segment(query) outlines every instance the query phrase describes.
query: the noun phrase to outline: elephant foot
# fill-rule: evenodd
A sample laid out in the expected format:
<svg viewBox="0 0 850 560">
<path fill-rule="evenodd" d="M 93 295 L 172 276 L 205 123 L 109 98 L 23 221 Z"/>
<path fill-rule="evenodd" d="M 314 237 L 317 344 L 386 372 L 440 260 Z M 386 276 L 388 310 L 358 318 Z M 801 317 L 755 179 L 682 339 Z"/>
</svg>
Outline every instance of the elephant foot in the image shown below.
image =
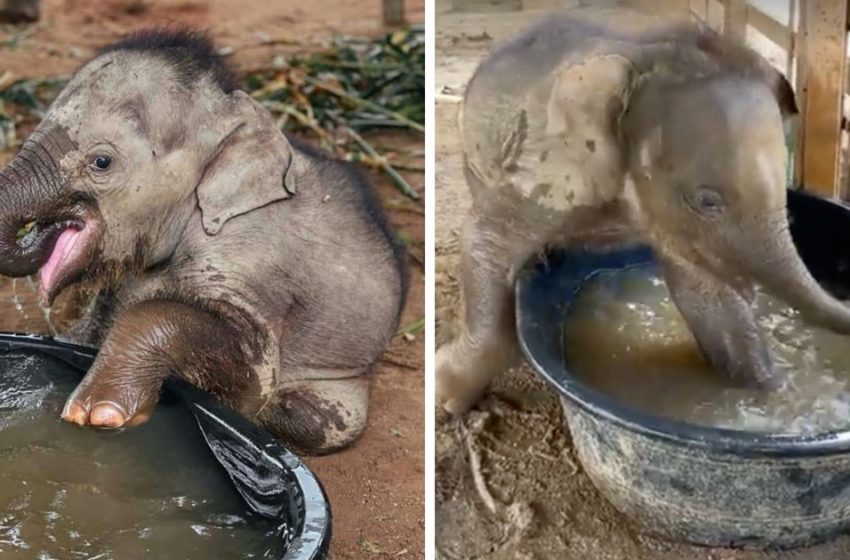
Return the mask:
<svg viewBox="0 0 850 560">
<path fill-rule="evenodd" d="M 119 389 L 109 385 L 84 380 L 67 400 L 61 416 L 63 420 L 81 427 L 88 426 L 103 429 L 115 429 L 140 425 L 148 421 L 157 399 L 145 396 L 158 392 L 123 386 Z"/>
<path fill-rule="evenodd" d="M 351 378 L 304 381 L 289 384 L 277 390 L 276 401 L 263 409 L 256 417 L 259 423 L 298 452 L 309 455 L 325 455 L 339 451 L 353 444 L 365 428 L 368 410 L 369 380 L 366 375 L 361 374 Z"/>
<path fill-rule="evenodd" d="M 438 349 L 436 360 L 436 382 L 437 402 L 444 410 L 453 415 L 463 415 L 477 403 L 485 393 L 496 373 L 500 371 L 502 364 L 500 359 L 492 360 L 485 356 L 476 356 L 476 360 L 467 360 L 458 357 L 458 353 L 464 354 L 466 350 L 455 348 L 456 342 Z"/>
<path fill-rule="evenodd" d="M 99 402 L 88 408 L 83 403 L 68 400 L 62 414 L 63 420 L 81 427 L 88 426 L 103 429 L 115 429 L 143 424 L 151 417 L 149 413 L 130 415 L 117 404 L 110 402 Z"/>
</svg>

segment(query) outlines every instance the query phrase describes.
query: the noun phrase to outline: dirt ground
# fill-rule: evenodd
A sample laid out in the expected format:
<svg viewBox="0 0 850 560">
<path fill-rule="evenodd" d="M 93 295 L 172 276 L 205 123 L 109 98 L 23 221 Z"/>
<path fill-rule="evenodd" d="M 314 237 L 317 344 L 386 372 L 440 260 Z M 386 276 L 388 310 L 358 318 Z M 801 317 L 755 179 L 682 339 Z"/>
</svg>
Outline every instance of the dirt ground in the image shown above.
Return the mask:
<svg viewBox="0 0 850 560">
<path fill-rule="evenodd" d="M 302 0 L 270 1 L 248 0 L 43 0 L 43 18 L 34 26 L 0 29 L 0 45 L 5 45 L 0 56 L 0 69 L 29 77 L 71 73 L 99 47 L 112 41 L 133 30 L 154 26 L 173 25 L 188 25 L 212 32 L 219 47 L 233 49 L 232 59 L 236 67 L 245 69 L 268 65 L 274 55 L 315 48 L 325 44 L 337 33 L 372 36 L 382 32 L 381 0 Z M 424 18 L 424 0 L 405 0 L 405 18 L 411 22 L 422 22 Z M 7 44 L 14 40 L 18 45 L 11 47 Z"/>
<path fill-rule="evenodd" d="M 450 419 L 438 413 L 436 440 L 436 532 L 438 559 L 449 560 L 844 560 L 850 557 L 850 538 L 846 537 L 824 545 L 792 551 L 742 551 L 685 546 L 653 539 L 615 510 L 597 492 L 577 460 L 557 397 L 535 376 L 527 364 L 500 378 L 482 402 L 463 419 Z M 467 14 L 443 10 L 437 2 L 437 52 L 438 124 L 436 186 L 436 309 L 437 346 L 452 337 L 460 305 L 457 277 L 460 223 L 471 202 L 462 175 L 461 159 L 452 123 L 458 98 L 478 60 L 487 53 L 493 41 L 512 33 L 529 21 L 542 17 L 545 13 Z"/>
<path fill-rule="evenodd" d="M 307 460 L 323 482 L 330 497 L 334 515 L 333 558 L 337 560 L 378 558 L 424 559 L 424 464 L 424 332 L 419 332 L 412 343 L 397 337 L 374 372 L 369 424 L 364 436 L 354 448 L 332 456 Z M 389 210 L 389 216 L 392 226 L 410 237 L 409 250 L 420 260 L 424 252 L 424 216 L 421 205 L 404 204 L 405 210 Z M 424 318 L 424 270 L 414 257 L 411 261 L 411 288 L 401 325 L 405 326 Z M 371 175 L 383 201 L 404 201 L 384 176 Z M 408 181 L 421 193 L 424 188 L 424 176 L 405 174 Z"/>
<path fill-rule="evenodd" d="M 34 27 L 0 28 L 0 77 L 6 70 L 25 78 L 71 73 L 98 47 L 129 31 L 151 25 L 180 22 L 211 30 L 220 46 L 234 48 L 234 65 L 241 70 L 267 66 L 273 57 L 296 51 L 311 50 L 326 44 L 335 33 L 373 36 L 382 32 L 380 0 L 288 0 L 284 2 L 247 2 L 243 0 L 217 0 L 212 2 L 123 0 L 46 0 L 43 21 Z M 369 426 L 363 438 L 353 448 L 333 456 L 306 459 L 326 487 L 333 509 L 335 530 L 330 553 L 333 559 L 424 558 L 424 337 L 420 331 L 411 342 L 397 336 L 374 371 Z M 385 176 L 372 173 L 370 177 L 387 209 L 391 223 L 410 243 L 411 289 L 401 323 L 404 327 L 424 317 L 424 270 L 421 263 L 424 255 L 424 205 L 402 197 Z M 47 332 L 47 323 L 26 280 L 16 282 L 21 311 L 16 310 L 12 282 L 0 278 L 0 330 Z M 407 20 L 420 23 L 424 17 L 423 0 L 406 0 Z M 410 172 L 404 176 L 417 191 L 424 192 L 424 175 Z M 53 314 L 57 325 L 63 324 L 61 309 Z M 0 152 L 0 164 L 5 164 L 12 154 Z M 17 47 L 11 47 L 8 40 L 18 35 Z M 412 141 L 406 136 L 395 141 L 409 145 Z"/>
</svg>

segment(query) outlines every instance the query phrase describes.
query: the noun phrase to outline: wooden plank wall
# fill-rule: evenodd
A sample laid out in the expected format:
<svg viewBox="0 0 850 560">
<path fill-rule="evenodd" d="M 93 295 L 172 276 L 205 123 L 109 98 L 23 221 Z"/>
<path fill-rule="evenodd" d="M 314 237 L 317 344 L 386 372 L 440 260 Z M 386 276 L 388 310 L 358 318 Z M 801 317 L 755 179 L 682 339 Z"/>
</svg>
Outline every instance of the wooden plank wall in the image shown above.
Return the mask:
<svg viewBox="0 0 850 560">
<path fill-rule="evenodd" d="M 847 2 L 832 0 L 806 0 L 801 2 L 800 27 L 802 34 L 798 56 L 798 71 L 797 84 L 801 107 L 801 131 L 798 139 L 797 180 L 808 189 L 827 196 L 849 198 L 850 193 L 842 192 L 841 181 L 841 165 L 847 166 L 847 162 L 841 162 L 842 111 L 845 79 L 847 28 Z"/>
<path fill-rule="evenodd" d="M 724 8 L 724 33 L 729 36 L 742 41 L 746 40 L 747 24 L 747 4 L 746 0 L 726 0 Z"/>
</svg>

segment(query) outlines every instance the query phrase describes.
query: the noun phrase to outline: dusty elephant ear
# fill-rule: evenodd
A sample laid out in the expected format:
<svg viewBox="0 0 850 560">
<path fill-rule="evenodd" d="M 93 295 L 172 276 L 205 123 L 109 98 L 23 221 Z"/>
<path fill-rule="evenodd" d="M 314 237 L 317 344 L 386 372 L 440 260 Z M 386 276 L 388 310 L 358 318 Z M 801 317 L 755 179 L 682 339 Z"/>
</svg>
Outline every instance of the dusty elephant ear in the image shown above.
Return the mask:
<svg viewBox="0 0 850 560">
<path fill-rule="evenodd" d="M 196 191 L 204 229 L 209 235 L 215 235 L 229 219 L 294 195 L 300 157 L 277 126 L 269 112 L 244 92 L 236 91 L 230 95 L 228 111 L 233 115 L 226 120 L 235 124 L 219 143 L 213 155 L 208 162 Z"/>
<path fill-rule="evenodd" d="M 734 67 L 738 67 L 742 74 L 748 74 L 752 68 L 761 76 L 773 92 L 783 118 L 788 119 L 799 113 L 795 92 L 785 76 L 763 57 L 742 43 L 728 39 L 711 30 L 706 30 L 697 38 L 697 47 L 704 52 L 719 59 L 723 59 Z"/>
<path fill-rule="evenodd" d="M 799 114 L 799 110 L 794 90 L 784 75 L 777 70 L 771 68 L 771 74 L 768 76 L 772 84 L 772 88 L 776 97 L 782 114 L 785 119 Z"/>
<path fill-rule="evenodd" d="M 547 133 L 555 135 L 569 131 L 571 136 L 582 136 L 610 137 L 616 134 L 616 121 L 625 110 L 631 89 L 633 70 L 631 62 L 622 56 L 609 54 L 593 57 L 562 69 L 557 78 L 549 99 L 547 109 Z"/>
<path fill-rule="evenodd" d="M 560 156 L 581 167 L 583 180 L 582 189 L 592 189 L 595 195 L 613 195 L 620 183 L 623 164 L 619 122 L 627 107 L 633 84 L 634 71 L 631 62 L 622 56 L 609 54 L 595 56 L 563 68 L 558 74 L 548 99 L 546 133 L 563 139 L 564 149 Z"/>
</svg>

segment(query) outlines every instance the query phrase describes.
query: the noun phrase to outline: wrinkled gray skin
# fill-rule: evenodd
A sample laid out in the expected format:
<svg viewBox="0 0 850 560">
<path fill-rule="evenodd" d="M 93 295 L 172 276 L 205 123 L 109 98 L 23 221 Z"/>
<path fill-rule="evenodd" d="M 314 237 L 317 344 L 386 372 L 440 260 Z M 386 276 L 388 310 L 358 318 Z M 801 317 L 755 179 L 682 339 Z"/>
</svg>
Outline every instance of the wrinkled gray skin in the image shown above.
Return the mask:
<svg viewBox="0 0 850 560">
<path fill-rule="evenodd" d="M 162 382 L 172 372 L 213 393 L 303 452 L 326 453 L 348 446 L 365 427 L 368 399 L 368 371 L 395 332 L 404 292 L 400 258 L 382 224 L 381 213 L 361 179 L 347 167 L 288 141 L 266 109 L 240 90 L 226 95 L 207 74 L 186 79 L 166 59 L 141 52 L 118 51 L 100 55 L 78 72 L 0 178 L 0 273 L 17 277 L 40 271 L 43 296 L 50 300 L 76 280 L 96 293 L 84 319 L 67 335 L 74 341 L 102 346 L 93 368 L 68 400 L 62 417 L 77 424 L 108 428 L 134 425 L 147 420 L 157 400 Z M 16 243 L 14 234 L 31 219 L 40 224 Z M 105 171 L 96 165 L 99 157 L 110 156 L 112 164 Z M 73 236 L 74 243 L 62 253 L 61 236 Z"/>
<path fill-rule="evenodd" d="M 40 16 L 41 4 L 41 0 L 0 0 L 0 22 L 11 23 L 32 22 L 38 20 Z"/>
<path fill-rule="evenodd" d="M 806 270 L 790 239 L 786 214 L 784 121 L 797 113 L 792 90 L 782 77 L 755 53 L 687 23 L 660 22 L 637 13 L 617 11 L 576 11 L 553 17 L 500 46 L 479 66 L 467 89 L 460 124 L 468 182 L 474 201 L 462 231 L 462 289 L 466 310 L 459 338 L 437 350 L 437 400 L 450 412 L 461 413 L 475 403 L 495 375 L 515 364 L 519 357 L 514 324 L 512 286 L 517 273 L 528 260 L 552 246 L 614 247 L 643 242 L 654 247 L 673 298 L 712 367 L 746 385 L 775 385 L 770 353 L 755 323 L 751 306 L 756 283 L 801 311 L 808 320 L 850 334 L 850 310 L 819 287 Z"/>
</svg>

